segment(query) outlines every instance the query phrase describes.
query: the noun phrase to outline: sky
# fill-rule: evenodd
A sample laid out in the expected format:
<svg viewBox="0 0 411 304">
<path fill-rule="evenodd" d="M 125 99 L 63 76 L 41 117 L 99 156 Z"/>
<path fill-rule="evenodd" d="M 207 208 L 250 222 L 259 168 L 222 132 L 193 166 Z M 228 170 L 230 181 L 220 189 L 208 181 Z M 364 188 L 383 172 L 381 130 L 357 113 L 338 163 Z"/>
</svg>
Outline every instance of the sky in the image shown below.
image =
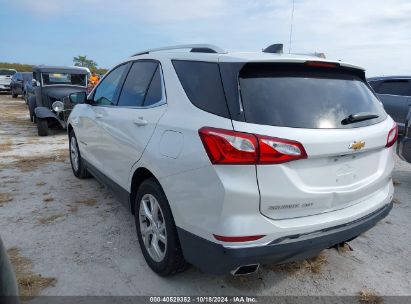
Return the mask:
<svg viewBox="0 0 411 304">
<path fill-rule="evenodd" d="M 292 0 L 130 0 L 0 0 L 0 62 L 13 62 L 35 64 L 72 65 L 73 56 L 85 55 L 98 63 L 99 67 L 109 68 L 137 51 L 162 46 L 191 43 L 213 43 L 229 51 L 259 51 L 272 43 L 284 43 L 284 50 L 288 53 L 290 46 L 289 41 L 292 6 Z M 411 74 L 411 0 L 295 0 L 293 31 L 291 46 L 291 53 L 324 52 L 328 58 L 350 62 L 366 68 L 367 76 Z"/>
</svg>

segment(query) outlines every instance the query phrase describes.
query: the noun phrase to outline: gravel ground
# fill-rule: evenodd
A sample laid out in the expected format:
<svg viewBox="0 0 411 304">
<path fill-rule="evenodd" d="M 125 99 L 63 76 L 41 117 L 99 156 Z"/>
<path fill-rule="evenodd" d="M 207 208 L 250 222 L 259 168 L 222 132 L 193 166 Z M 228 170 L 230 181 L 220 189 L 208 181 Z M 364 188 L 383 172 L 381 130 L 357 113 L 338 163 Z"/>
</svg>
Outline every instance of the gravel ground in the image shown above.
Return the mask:
<svg viewBox="0 0 411 304">
<path fill-rule="evenodd" d="M 32 272 L 40 274 L 44 277 L 57 278 L 56 284 L 40 291 L 42 295 L 252 295 L 356 295 L 363 289 L 382 296 L 395 295 L 411 295 L 411 239 L 410 235 L 411 225 L 411 165 L 397 159 L 394 177 L 396 186 L 394 208 L 390 215 L 371 230 L 350 243 L 354 251 L 325 250 L 318 260 L 276 267 L 272 265 L 263 265 L 257 274 L 246 277 L 217 276 L 202 273 L 194 268 L 170 278 L 162 278 L 153 273 L 146 264 L 139 248 L 132 215 L 116 201 L 108 191 L 94 179 L 80 180 L 73 177 L 68 158 L 68 142 L 65 132 L 56 130 L 51 136 L 39 138 L 34 124 L 29 121 L 27 108 L 22 99 L 13 99 L 7 95 L 0 95 L 0 233 L 7 248 L 17 247 L 21 255 L 32 260 Z"/>
</svg>

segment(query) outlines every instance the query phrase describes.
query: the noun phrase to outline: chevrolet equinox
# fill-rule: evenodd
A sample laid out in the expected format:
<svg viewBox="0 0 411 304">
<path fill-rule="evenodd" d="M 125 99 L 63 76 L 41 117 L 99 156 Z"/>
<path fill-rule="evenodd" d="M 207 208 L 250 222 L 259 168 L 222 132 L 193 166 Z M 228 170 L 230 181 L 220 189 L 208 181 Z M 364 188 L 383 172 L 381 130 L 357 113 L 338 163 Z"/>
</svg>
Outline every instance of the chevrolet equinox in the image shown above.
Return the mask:
<svg viewBox="0 0 411 304">
<path fill-rule="evenodd" d="M 219 274 L 232 273 L 236 275 L 252 273 L 264 262 L 282 263 L 312 257 L 322 250 L 351 240 L 372 227 L 389 213 L 392 207 L 393 187 L 391 176 L 394 164 L 393 149 L 397 136 L 397 127 L 366 82 L 364 69 L 351 64 L 307 56 L 264 52 L 246 53 L 229 53 L 211 45 L 185 45 L 145 51 L 134 55 L 111 69 L 87 97 L 85 92 L 71 94 L 68 98 L 75 106 L 68 120 L 70 158 L 74 175 L 82 179 L 90 174 L 108 186 L 134 215 L 139 243 L 146 262 L 157 273 L 164 276 L 181 271 L 191 264 L 206 272 Z"/>
</svg>

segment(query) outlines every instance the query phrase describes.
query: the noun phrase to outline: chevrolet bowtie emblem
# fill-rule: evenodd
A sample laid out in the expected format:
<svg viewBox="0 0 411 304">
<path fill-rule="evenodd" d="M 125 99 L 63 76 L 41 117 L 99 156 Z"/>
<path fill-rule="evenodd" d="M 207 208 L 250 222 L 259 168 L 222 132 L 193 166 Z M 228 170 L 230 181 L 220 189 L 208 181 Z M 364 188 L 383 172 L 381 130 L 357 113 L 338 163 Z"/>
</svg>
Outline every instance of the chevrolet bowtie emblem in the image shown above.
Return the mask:
<svg viewBox="0 0 411 304">
<path fill-rule="evenodd" d="M 359 150 L 363 148 L 365 146 L 365 142 L 363 141 L 354 141 L 354 142 L 350 144 L 348 148 L 351 149 L 355 150 Z"/>
</svg>

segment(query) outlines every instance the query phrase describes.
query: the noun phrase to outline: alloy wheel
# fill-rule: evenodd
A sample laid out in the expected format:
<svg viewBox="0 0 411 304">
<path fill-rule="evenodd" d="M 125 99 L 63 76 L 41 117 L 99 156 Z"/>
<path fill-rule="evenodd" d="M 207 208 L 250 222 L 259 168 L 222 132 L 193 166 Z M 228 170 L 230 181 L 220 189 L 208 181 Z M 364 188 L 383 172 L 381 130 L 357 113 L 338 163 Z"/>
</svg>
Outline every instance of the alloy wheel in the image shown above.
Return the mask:
<svg viewBox="0 0 411 304">
<path fill-rule="evenodd" d="M 72 136 L 70 144 L 70 156 L 73 167 L 76 172 L 78 171 L 79 167 L 79 156 L 76 139 L 74 136 Z"/>
<path fill-rule="evenodd" d="M 145 194 L 142 198 L 140 203 L 139 214 L 139 221 L 141 234 L 143 241 L 145 247 L 150 256 L 153 260 L 157 262 L 161 262 L 164 258 L 166 253 L 167 247 L 167 235 L 166 226 L 164 218 L 163 212 L 157 200 L 153 195 L 149 194 Z"/>
</svg>

